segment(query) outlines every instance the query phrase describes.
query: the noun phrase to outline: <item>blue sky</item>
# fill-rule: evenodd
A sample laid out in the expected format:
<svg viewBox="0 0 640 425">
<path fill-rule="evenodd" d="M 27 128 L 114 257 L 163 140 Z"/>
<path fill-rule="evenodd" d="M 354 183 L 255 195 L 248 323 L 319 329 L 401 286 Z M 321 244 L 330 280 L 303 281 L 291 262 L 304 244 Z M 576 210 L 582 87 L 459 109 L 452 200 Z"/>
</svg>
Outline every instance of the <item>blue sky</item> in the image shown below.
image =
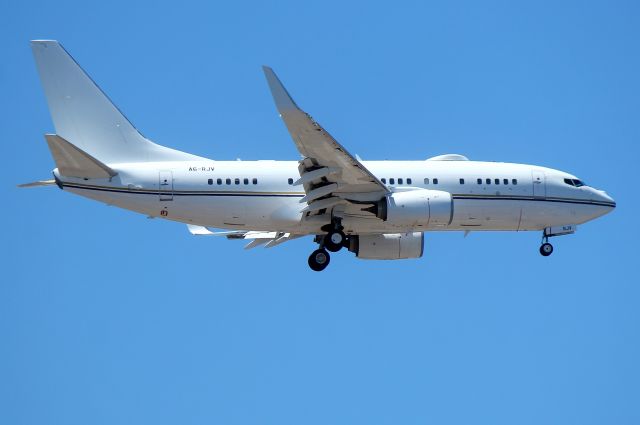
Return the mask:
<svg viewBox="0 0 640 425">
<path fill-rule="evenodd" d="M 634 1 L 433 2 L 123 2 L 4 2 L 0 19 L 4 59 L 0 65 L 3 205 L 0 212 L 4 227 L 0 255 L 0 423 L 15 424 L 353 424 L 637 424 L 640 420 L 640 308 L 636 180 L 640 133 L 640 5 Z M 577 234 L 553 240 L 556 250 L 548 259 L 538 255 L 539 233 L 427 234 L 423 260 L 366 263 L 342 251 L 323 274 L 309 272 L 305 261 L 314 244 L 307 238 L 269 250 L 242 251 L 242 243 L 191 237 L 183 225 L 150 219 L 49 188 L 19 190 L 15 184 L 49 177 L 53 164 L 41 134 L 53 130 L 27 41 L 36 38 L 58 38 L 139 129 L 154 141 L 215 159 L 297 159 L 297 152 L 276 112 L 259 66 L 272 65 L 300 105 L 315 116 L 344 146 L 366 159 L 413 159 L 458 152 L 474 159 L 533 163 L 565 170 L 610 193 L 619 204 L 614 213 L 581 227 Z"/>
</svg>

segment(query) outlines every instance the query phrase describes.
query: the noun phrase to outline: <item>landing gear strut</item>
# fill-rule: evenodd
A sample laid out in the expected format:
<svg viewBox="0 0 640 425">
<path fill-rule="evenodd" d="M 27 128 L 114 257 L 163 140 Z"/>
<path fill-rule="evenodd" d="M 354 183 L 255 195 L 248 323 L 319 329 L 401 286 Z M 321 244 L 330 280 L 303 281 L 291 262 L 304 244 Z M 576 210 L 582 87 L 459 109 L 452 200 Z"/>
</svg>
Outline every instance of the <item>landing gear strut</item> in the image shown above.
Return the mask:
<svg viewBox="0 0 640 425">
<path fill-rule="evenodd" d="M 315 271 L 321 271 L 325 269 L 330 262 L 330 255 L 325 249 L 321 248 L 314 251 L 309 257 L 308 262 L 310 268 Z"/>
</svg>

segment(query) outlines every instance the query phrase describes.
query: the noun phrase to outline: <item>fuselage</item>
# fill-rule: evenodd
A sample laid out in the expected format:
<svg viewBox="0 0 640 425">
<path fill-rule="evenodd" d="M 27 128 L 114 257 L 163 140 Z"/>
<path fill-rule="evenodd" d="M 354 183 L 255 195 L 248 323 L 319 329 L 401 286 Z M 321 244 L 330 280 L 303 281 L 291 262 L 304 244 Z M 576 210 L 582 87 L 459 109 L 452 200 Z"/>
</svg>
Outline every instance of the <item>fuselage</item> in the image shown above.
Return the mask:
<svg viewBox="0 0 640 425">
<path fill-rule="evenodd" d="M 206 161 L 157 162 L 109 164 L 118 174 L 111 179 L 85 179 L 62 176 L 54 169 L 57 181 L 64 189 L 79 195 L 154 217 L 221 229 L 278 231 L 299 234 L 317 234 L 326 222 L 305 216 L 301 211 L 306 204 L 300 203 L 304 194 L 303 187 L 291 184 L 299 178 L 298 161 Z M 346 233 L 358 234 L 421 231 L 517 231 L 540 230 L 553 226 L 581 224 L 610 212 L 616 203 L 604 192 L 586 185 L 575 185 L 577 177 L 561 171 L 533 165 L 495 162 L 428 160 L 424 161 L 363 161 L 364 165 L 393 192 L 420 189 L 438 190 L 450 193 L 453 199 L 453 211 L 450 223 L 417 228 L 389 224 L 365 212 L 346 212 L 342 222 Z"/>
<path fill-rule="evenodd" d="M 539 166 L 508 163 L 470 161 L 462 155 L 446 154 L 420 161 L 364 161 L 353 155 L 295 102 L 274 71 L 266 65 L 263 70 L 277 109 L 301 158 L 297 161 L 214 161 L 154 143 L 142 135 L 56 40 L 33 40 L 32 48 L 56 132 L 44 136 L 56 165 L 54 182 L 64 190 L 149 216 L 185 223 L 193 235 L 225 235 L 230 238 L 250 240 L 247 249 L 258 246 L 271 247 L 305 235 L 313 235 L 318 247 L 307 259 L 313 271 L 325 270 L 330 261 L 330 253 L 346 248 L 360 259 L 393 260 L 423 257 L 424 233 L 430 231 L 542 231 L 541 255 L 548 256 L 554 251 L 548 238 L 574 233 L 578 225 L 608 213 L 615 207 L 615 202 L 604 192 L 588 186 L 571 174 Z M 27 187 L 54 184 L 51 180 L 21 185 Z M 213 232 L 210 228 L 225 229 L 230 232 Z"/>
</svg>

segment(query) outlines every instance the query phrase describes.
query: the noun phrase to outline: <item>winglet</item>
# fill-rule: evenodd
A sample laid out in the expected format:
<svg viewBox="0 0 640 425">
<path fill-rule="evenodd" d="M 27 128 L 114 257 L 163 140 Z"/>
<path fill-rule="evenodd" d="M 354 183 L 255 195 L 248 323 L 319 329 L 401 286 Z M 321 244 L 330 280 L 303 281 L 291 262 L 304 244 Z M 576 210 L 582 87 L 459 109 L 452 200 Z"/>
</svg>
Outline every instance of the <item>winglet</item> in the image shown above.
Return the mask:
<svg viewBox="0 0 640 425">
<path fill-rule="evenodd" d="M 300 109 L 292 98 L 275 73 L 269 66 L 263 66 L 263 70 L 278 110 L 281 114 L 285 112 Z"/>
</svg>

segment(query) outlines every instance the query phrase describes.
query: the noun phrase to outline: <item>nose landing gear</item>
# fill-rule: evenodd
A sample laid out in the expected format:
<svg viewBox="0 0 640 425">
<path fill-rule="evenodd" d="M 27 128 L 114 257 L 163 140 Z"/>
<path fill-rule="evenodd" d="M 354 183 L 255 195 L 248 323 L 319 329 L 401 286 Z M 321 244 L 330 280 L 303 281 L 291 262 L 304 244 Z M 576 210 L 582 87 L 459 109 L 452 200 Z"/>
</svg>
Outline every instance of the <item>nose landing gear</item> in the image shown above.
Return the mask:
<svg viewBox="0 0 640 425">
<path fill-rule="evenodd" d="M 546 228 L 543 232 L 542 243 L 539 249 L 540 254 L 545 257 L 550 256 L 553 252 L 553 247 L 548 241 L 550 235 L 547 233 L 547 229 Z"/>
<path fill-rule="evenodd" d="M 550 236 L 551 237 L 566 235 L 575 233 L 577 227 L 574 225 L 566 225 L 562 226 L 557 226 L 545 228 L 543 232 L 542 240 L 542 244 L 539 250 L 541 255 L 546 257 L 551 255 L 553 252 L 553 247 L 548 241 Z"/>
<path fill-rule="evenodd" d="M 551 255 L 553 252 L 553 247 L 550 243 L 546 242 L 541 245 L 539 250 L 541 255 L 546 257 L 547 256 Z"/>
</svg>

